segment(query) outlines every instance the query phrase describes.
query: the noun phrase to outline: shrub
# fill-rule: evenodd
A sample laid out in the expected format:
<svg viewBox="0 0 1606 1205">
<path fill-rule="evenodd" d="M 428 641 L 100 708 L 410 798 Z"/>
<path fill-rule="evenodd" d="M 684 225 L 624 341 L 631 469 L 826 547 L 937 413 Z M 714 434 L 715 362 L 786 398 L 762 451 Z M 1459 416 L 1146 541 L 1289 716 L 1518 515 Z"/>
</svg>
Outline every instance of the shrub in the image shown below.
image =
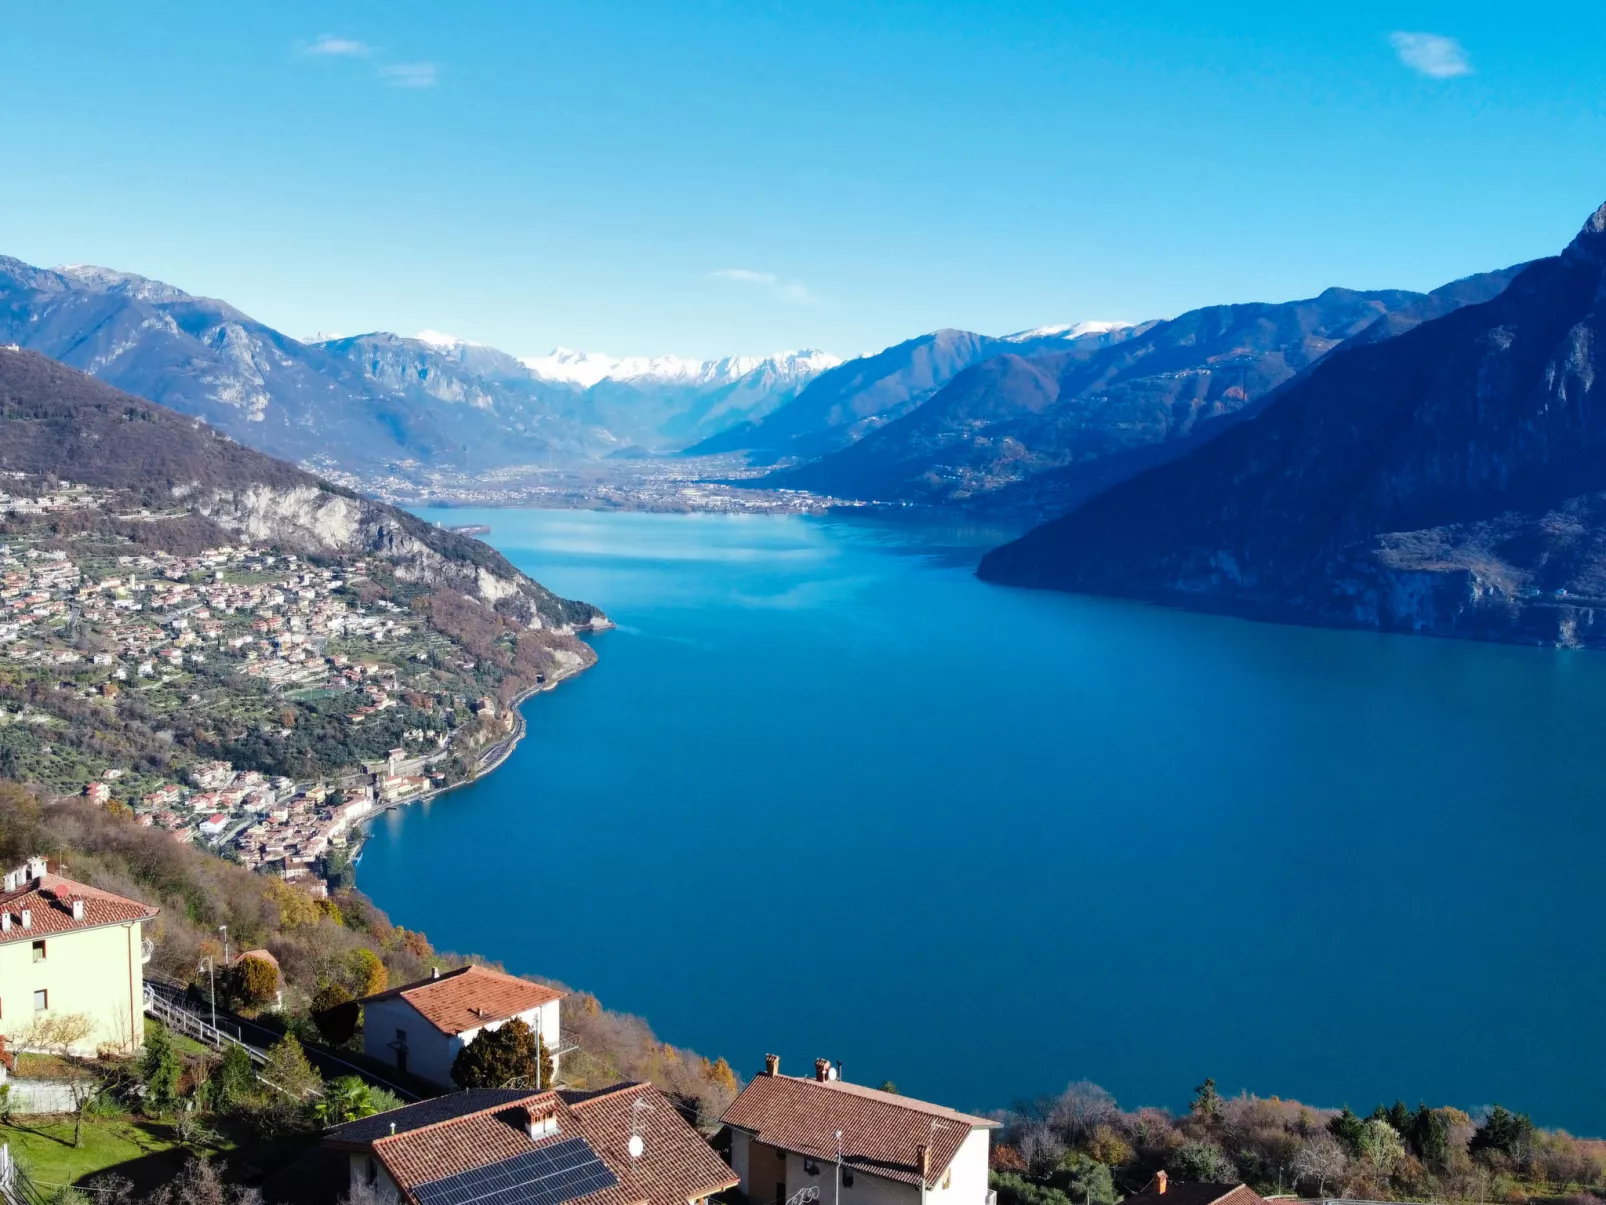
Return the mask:
<svg viewBox="0 0 1606 1205">
<path fill-rule="evenodd" d="M 232 971 L 231 993 L 235 999 L 252 1008 L 261 1008 L 274 1001 L 279 985 L 279 973 L 277 967 L 267 959 L 256 957 L 243 957 L 237 961 Z"/>
</svg>

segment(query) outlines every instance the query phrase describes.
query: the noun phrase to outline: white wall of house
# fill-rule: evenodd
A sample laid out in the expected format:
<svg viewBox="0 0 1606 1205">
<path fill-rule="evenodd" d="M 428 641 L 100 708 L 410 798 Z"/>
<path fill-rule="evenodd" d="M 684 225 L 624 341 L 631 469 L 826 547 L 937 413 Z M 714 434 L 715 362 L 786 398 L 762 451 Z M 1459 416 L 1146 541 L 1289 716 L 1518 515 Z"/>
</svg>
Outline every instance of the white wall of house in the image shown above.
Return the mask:
<svg viewBox="0 0 1606 1205">
<path fill-rule="evenodd" d="M 139 921 L 48 934 L 33 934 L 13 924 L 6 942 L 0 945 L 0 1031 L 14 1047 L 25 1046 L 47 1018 L 88 1017 L 88 1034 L 72 1045 L 71 1052 L 88 1058 L 104 1047 L 131 1054 L 143 1043 L 143 1004 L 142 931 Z M 34 952 L 35 941 L 43 942 L 42 957 Z"/>
<path fill-rule="evenodd" d="M 380 1202 L 399 1202 L 401 1197 L 396 1185 L 379 1161 L 366 1151 L 360 1152 L 353 1151 L 350 1157 L 350 1190 L 349 1195 L 351 1200 L 364 1200 L 367 1193 Z"/>
<path fill-rule="evenodd" d="M 506 1021 L 500 1021 L 453 1036 L 444 1034 L 420 1014 L 401 995 L 364 1005 L 364 1053 L 393 1067 L 399 1067 L 397 1045 L 404 1040 L 407 1048 L 406 1069 L 408 1073 L 448 1089 L 455 1087 L 451 1077 L 451 1069 L 459 1052 L 483 1030 L 495 1030 Z M 539 1033 L 550 1051 L 557 1051 L 559 1038 L 559 1001 L 555 1000 L 516 1015 Z M 398 1030 L 406 1036 L 399 1039 Z M 554 1056 L 555 1070 L 559 1060 Z"/>
<path fill-rule="evenodd" d="M 862 1170 L 852 1171 L 852 1184 L 844 1182 L 838 1191 L 834 1161 L 818 1160 L 819 1175 L 809 1175 L 805 1167 L 811 1160 L 790 1151 L 784 1159 L 785 1200 L 814 1185 L 819 1189 L 819 1205 L 921 1205 L 919 1186 L 868 1174 Z M 928 1188 L 925 1196 L 926 1205 L 984 1205 L 988 1192 L 989 1130 L 972 1130 L 936 1187 Z M 746 1131 L 731 1129 L 731 1162 L 734 1173 L 741 1179 L 740 1189 L 756 1205 L 772 1205 L 774 1193 L 773 1184 L 753 1185 L 750 1181 L 753 1138 Z"/>
</svg>

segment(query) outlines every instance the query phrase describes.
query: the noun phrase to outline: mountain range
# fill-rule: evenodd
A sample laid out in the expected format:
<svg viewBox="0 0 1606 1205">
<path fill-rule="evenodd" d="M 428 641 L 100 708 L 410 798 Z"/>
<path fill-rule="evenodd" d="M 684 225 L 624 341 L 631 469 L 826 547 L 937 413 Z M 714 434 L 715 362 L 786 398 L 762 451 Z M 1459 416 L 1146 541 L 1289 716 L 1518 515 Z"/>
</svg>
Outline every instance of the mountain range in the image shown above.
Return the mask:
<svg viewBox="0 0 1606 1205">
<path fill-rule="evenodd" d="M 773 473 L 763 483 L 844 497 L 1046 515 L 1058 513 L 1145 468 L 1177 458 L 1255 411 L 1262 398 L 1348 341 L 1390 338 L 1429 318 L 1497 294 L 1515 274 L 1516 268 L 1471 277 L 1426 294 L 1397 290 L 1362 292 L 1334 287 L 1313 298 L 1279 304 L 1220 305 L 1194 310 L 1168 321 L 1149 322 L 1047 344 L 1035 339 L 1000 350 L 991 346 L 920 403 L 889 411 L 856 441 L 810 463 Z M 765 425 L 781 423 L 831 380 L 826 373 Z"/>
<path fill-rule="evenodd" d="M 652 453 L 676 450 L 787 402 L 814 376 L 838 362 L 824 353 L 811 351 L 706 362 L 673 359 L 625 361 L 562 352 L 527 362 L 495 349 L 427 332 L 413 339 L 385 332 L 303 341 L 274 330 L 228 304 L 132 274 L 83 265 L 46 270 L 0 256 L 0 342 L 35 350 L 139 396 L 197 417 L 240 441 L 277 456 L 363 474 L 377 470 L 442 469 L 475 470 L 588 459 L 636 447 Z"/>
<path fill-rule="evenodd" d="M 1252 615 L 1458 636 L 1606 647 L 1606 414 L 1600 387 L 1606 376 L 1606 208 L 1601 207 L 1560 255 L 1527 264 L 1494 298 L 1457 307 L 1385 337 L 1356 338 L 1269 394 L 1256 416 L 1176 460 L 1133 477 L 985 557 L 978 572 L 990 581 L 1137 597 Z"/>
</svg>

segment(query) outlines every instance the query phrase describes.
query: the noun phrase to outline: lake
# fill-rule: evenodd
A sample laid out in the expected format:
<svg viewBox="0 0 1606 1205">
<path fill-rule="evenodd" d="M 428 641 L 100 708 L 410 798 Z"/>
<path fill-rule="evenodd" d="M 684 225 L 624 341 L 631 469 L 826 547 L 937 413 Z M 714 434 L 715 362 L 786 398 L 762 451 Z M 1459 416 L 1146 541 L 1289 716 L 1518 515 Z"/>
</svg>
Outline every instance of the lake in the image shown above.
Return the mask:
<svg viewBox="0 0 1606 1205">
<path fill-rule="evenodd" d="M 1523 1108 L 1543 1124 L 1606 1133 L 1602 854 L 1606 839 L 1606 656 L 1260 624 L 1120 602 L 980 584 L 971 569 L 999 532 L 838 519 L 450 509 L 425 517 L 491 526 L 488 540 L 544 585 L 603 607 L 620 627 L 595 637 L 599 666 L 524 706 L 530 734 L 506 764 L 480 783 L 378 819 L 360 860 L 359 885 L 401 925 L 425 930 L 440 948 L 475 953 L 597 993 L 606 1006 L 646 1016 L 662 1039 L 728 1058 L 746 1075 L 772 1050 L 796 1073 L 820 1056 L 843 1060 L 846 1078 L 980 1110 L 1091 1078 L 1127 1106 L 1184 1104 L 1197 1082 L 1367 1111 L 1381 1100 Z"/>
</svg>

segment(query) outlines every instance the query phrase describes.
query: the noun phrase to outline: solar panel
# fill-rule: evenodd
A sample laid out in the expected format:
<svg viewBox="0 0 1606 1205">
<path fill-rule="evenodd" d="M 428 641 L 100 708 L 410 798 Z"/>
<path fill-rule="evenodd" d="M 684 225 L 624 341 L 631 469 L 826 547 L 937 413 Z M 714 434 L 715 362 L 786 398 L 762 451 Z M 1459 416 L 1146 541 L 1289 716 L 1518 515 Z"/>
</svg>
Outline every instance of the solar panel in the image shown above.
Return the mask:
<svg viewBox="0 0 1606 1205">
<path fill-rule="evenodd" d="M 583 1138 L 569 1138 L 498 1163 L 421 1184 L 412 1191 L 422 1205 L 560 1205 L 614 1185 L 618 1181 Z"/>
</svg>

